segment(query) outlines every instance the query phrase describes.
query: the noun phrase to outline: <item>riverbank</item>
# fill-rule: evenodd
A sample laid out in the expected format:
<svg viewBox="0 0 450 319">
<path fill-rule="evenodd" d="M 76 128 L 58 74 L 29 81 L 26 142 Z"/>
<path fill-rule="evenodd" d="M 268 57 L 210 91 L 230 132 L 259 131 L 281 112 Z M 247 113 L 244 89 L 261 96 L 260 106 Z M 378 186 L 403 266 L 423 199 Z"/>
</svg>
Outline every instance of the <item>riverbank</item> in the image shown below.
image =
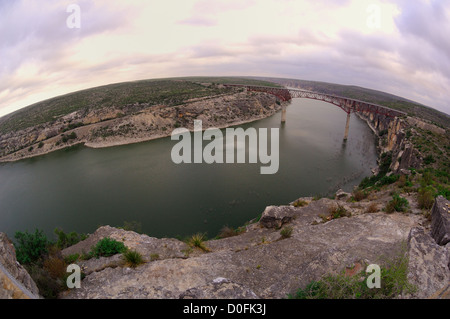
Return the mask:
<svg viewBox="0 0 450 319">
<path fill-rule="evenodd" d="M 170 136 L 174 128 L 183 127 L 193 131 L 193 121 L 197 119 L 202 120 L 203 128 L 224 128 L 257 121 L 273 115 L 281 109 L 281 103 L 277 103 L 276 98 L 262 93 L 253 93 L 249 94 L 243 92 L 224 95 L 194 99 L 183 104 L 172 107 L 162 105 L 137 107 L 139 111 L 126 116 L 118 109 L 113 108 L 96 110 L 88 114 L 77 112 L 68 115 L 63 120 L 42 127 L 14 133 L 2 142 L 22 149 L 0 157 L 0 162 L 13 162 L 19 160 L 38 156 L 81 144 L 91 148 L 102 148 L 144 142 Z M 25 141 L 35 141 L 29 144 Z"/>
</svg>

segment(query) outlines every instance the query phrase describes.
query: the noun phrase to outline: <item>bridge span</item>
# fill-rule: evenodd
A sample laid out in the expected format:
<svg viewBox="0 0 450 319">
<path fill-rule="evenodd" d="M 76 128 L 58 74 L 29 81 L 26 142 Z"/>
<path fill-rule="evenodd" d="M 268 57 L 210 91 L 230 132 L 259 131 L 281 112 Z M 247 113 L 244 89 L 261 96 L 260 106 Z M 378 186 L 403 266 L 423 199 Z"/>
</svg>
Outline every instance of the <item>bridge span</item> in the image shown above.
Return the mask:
<svg viewBox="0 0 450 319">
<path fill-rule="evenodd" d="M 323 93 L 291 88 L 248 85 L 232 84 L 224 84 L 225 87 L 238 87 L 246 89 L 248 91 L 262 92 L 274 95 L 282 101 L 289 101 L 293 98 L 305 98 L 323 101 L 337 106 L 347 113 L 347 118 L 344 136 L 344 140 L 347 140 L 348 136 L 350 118 L 350 114 L 354 112 L 360 112 L 365 113 L 367 112 L 393 118 L 402 116 L 406 116 L 406 113 L 383 106 L 372 103 L 344 97 Z M 283 124 L 286 120 L 286 106 L 282 105 L 282 117 L 281 121 Z"/>
</svg>

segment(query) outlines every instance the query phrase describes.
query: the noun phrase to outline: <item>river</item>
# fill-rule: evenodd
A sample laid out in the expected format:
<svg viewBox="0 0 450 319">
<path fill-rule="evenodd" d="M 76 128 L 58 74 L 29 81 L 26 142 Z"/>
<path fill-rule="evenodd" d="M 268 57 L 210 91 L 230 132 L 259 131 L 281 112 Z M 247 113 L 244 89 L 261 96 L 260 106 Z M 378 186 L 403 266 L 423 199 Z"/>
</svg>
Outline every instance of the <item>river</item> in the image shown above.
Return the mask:
<svg viewBox="0 0 450 319">
<path fill-rule="evenodd" d="M 287 109 L 287 121 L 282 125 L 280 112 L 271 117 L 240 126 L 244 128 L 279 128 L 279 169 L 277 174 L 260 175 L 261 163 L 251 164 L 174 164 L 171 159 L 171 150 L 178 141 L 166 138 L 135 144 L 99 149 L 92 149 L 81 146 L 11 163 L 0 164 L 0 231 L 6 232 L 11 239 L 16 231 L 41 229 L 53 240 L 53 231 L 57 226 L 67 232 L 93 233 L 100 225 L 123 226 L 125 221 L 136 221 L 141 224 L 143 232 L 153 237 L 183 237 L 198 232 L 206 232 L 209 237 L 214 237 L 224 225 L 236 227 L 257 216 L 269 205 L 283 205 L 303 196 L 328 196 L 340 188 L 349 191 L 365 177 L 371 175 L 371 168 L 376 166 L 375 136 L 366 123 L 352 114 L 348 142 L 343 145 L 346 113 L 334 105 L 319 101 L 303 99 L 294 99 Z"/>
</svg>

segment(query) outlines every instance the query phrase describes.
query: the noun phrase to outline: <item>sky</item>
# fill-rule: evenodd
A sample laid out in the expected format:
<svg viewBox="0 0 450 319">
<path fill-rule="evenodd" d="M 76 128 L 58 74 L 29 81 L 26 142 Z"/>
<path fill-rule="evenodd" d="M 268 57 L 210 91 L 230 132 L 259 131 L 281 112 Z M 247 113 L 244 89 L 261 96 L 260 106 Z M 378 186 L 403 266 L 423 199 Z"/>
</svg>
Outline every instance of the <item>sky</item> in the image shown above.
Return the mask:
<svg viewBox="0 0 450 319">
<path fill-rule="evenodd" d="M 355 85 L 386 92 L 410 99 L 450 114 L 450 1 L 440 0 L 318 0 L 312 1 L 290 0 L 98 0 L 14 0 L 0 0 L 0 116 L 45 99 L 87 88 L 113 83 L 146 79 L 185 76 L 267 76 L 329 82 L 347 85 Z"/>
</svg>

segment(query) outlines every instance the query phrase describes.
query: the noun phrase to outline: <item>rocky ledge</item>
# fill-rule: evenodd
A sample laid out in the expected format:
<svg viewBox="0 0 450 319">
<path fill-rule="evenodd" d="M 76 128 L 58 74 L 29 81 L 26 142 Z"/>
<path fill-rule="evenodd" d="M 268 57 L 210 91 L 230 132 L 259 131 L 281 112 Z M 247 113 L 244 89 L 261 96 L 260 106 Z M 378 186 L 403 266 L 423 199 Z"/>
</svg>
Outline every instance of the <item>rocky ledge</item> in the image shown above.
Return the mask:
<svg viewBox="0 0 450 319">
<path fill-rule="evenodd" d="M 108 237 L 121 241 L 128 247 L 141 253 L 146 262 L 135 268 L 128 267 L 121 255 L 105 258 L 87 260 L 79 263 L 86 276 L 81 283 L 81 288 L 64 292 L 61 298 L 224 298 L 286 298 L 288 294 L 306 286 L 312 280 L 319 280 L 323 275 L 344 272 L 352 273 L 363 265 L 382 264 L 384 260 L 395 257 L 403 250 L 409 258 L 409 282 L 418 288 L 415 292 L 399 298 L 448 298 L 450 277 L 449 264 L 450 253 L 448 244 L 438 244 L 432 234 L 432 226 L 422 215 L 399 213 L 387 214 L 382 212 L 364 213 L 370 202 L 351 203 L 345 200 L 322 199 L 314 201 L 310 198 L 302 198 L 303 208 L 292 205 L 266 208 L 258 222 L 247 225 L 244 233 L 228 238 L 206 241 L 207 252 L 191 248 L 184 242 L 174 239 L 159 239 L 107 226 L 101 227 L 85 241 L 62 251 L 66 255 L 85 252 L 101 238 Z M 324 216 L 332 205 L 341 205 L 349 212 L 348 217 L 327 220 Z M 282 237 L 279 230 L 288 227 L 292 230 L 289 236 Z M 438 198 L 435 205 L 448 207 L 448 201 Z"/>
</svg>

